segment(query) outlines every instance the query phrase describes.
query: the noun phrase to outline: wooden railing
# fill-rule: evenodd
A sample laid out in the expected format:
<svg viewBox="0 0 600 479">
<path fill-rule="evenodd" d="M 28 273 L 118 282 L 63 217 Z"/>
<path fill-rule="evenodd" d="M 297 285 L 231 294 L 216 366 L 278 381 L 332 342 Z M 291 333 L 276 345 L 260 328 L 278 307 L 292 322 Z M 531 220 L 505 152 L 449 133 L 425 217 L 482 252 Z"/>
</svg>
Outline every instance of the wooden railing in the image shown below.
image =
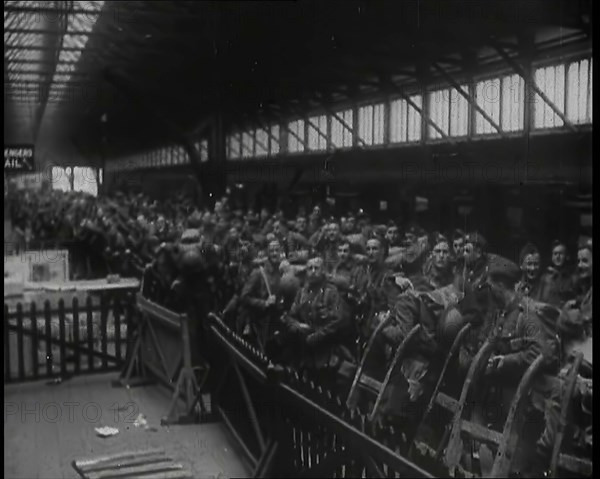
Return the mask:
<svg viewBox="0 0 600 479">
<path fill-rule="evenodd" d="M 53 306 L 47 300 L 41 308 L 34 301 L 25 309 L 21 303 L 17 303 L 15 307 L 4 306 L 4 383 L 8 383 L 49 378 L 65 378 L 75 375 L 120 370 L 124 362 L 128 344 L 131 340 L 129 327 L 134 313 L 134 304 L 130 297 L 117 295 L 97 298 L 90 297 L 81 305 L 77 297 L 67 306 L 62 298 Z"/>
</svg>

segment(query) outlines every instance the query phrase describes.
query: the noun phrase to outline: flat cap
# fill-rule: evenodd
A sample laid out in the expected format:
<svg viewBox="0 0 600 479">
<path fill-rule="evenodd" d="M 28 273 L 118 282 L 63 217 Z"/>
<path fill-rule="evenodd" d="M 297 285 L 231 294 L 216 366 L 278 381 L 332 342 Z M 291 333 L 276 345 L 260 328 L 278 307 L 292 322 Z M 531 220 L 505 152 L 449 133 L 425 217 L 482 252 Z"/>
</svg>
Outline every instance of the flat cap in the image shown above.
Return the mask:
<svg viewBox="0 0 600 479">
<path fill-rule="evenodd" d="M 519 279 L 521 272 L 518 266 L 512 261 L 506 258 L 495 255 L 490 257 L 487 268 L 487 272 L 490 277 L 496 277 L 505 278 L 515 282 Z"/>
</svg>

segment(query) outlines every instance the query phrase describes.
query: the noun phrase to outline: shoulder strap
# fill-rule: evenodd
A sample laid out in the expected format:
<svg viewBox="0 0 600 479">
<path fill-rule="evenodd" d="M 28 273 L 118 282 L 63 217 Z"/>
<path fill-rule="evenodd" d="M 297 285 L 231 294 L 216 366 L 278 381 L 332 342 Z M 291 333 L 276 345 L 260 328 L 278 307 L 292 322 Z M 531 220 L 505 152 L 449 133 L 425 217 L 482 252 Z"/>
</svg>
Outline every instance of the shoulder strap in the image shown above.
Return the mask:
<svg viewBox="0 0 600 479">
<path fill-rule="evenodd" d="M 262 278 L 264 282 L 269 296 L 272 296 L 272 294 L 266 275 L 263 266 L 259 266 L 259 268 Z"/>
</svg>

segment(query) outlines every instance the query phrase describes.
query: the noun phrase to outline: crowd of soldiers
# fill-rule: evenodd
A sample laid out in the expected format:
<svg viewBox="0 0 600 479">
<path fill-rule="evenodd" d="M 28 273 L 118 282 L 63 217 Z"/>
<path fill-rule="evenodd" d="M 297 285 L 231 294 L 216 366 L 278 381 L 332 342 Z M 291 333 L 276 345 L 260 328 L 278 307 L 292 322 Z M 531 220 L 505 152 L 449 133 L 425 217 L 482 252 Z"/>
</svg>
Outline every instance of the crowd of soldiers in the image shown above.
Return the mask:
<svg viewBox="0 0 600 479">
<path fill-rule="evenodd" d="M 153 301 L 196 318 L 205 318 L 209 311 L 218 312 L 232 329 L 279 362 L 316 371 L 331 387 L 344 387 L 344 365 L 359 363 L 369 339 L 373 339 L 371 360 L 365 366 L 365 373 L 381 382 L 394 351 L 416 324 L 422 326 L 383 403 L 384 421 L 401 421 L 406 428 L 416 427 L 406 404 L 417 404 L 430 392 L 440 370 L 440 361 L 463 325 L 471 324 L 471 332 L 460 347 L 455 375 L 457 385 L 461 384 L 474 357 L 485 341 L 494 336 L 498 344 L 486 367 L 486 382 L 514 391 L 520 378 L 537 357 L 543 355 L 543 373 L 535 385 L 532 402 L 545 418 L 531 466 L 538 474 L 546 468 L 559 425 L 564 381 L 575 351 L 592 347 L 592 238 L 581 238 L 572 262 L 570 246 L 559 240 L 553 242 L 547 259 L 534 244 L 526 244 L 514 260 L 494 254 L 481 232 L 428 233 L 414 224 L 405 228 L 402 235 L 397 223 L 374 225 L 364 211 L 326 218 L 318 205 L 308 214 L 301 210 L 291 222 L 279 211 L 272 215 L 266 208 L 258 212 L 232 208 L 226 196 L 216 203 L 214 209 L 199 209 L 182 196 L 166 204 L 153 203 L 145 195 L 119 194 L 98 199 L 71 193 L 56 193 L 45 199 L 46 209 L 29 198 L 18 200 L 14 209 L 17 226 L 41 232 L 49 237 L 87 241 L 82 249 L 89 252 L 89 237 L 113 272 L 131 274 L 134 262 L 142 277 L 142 293 Z M 571 401 L 572 415 L 583 454 L 591 454 L 591 355 L 586 354 Z M 200 319 L 192 324 L 192 335 L 197 338 L 202 327 Z M 149 259 L 149 264 L 142 270 L 138 267 Z"/>
</svg>

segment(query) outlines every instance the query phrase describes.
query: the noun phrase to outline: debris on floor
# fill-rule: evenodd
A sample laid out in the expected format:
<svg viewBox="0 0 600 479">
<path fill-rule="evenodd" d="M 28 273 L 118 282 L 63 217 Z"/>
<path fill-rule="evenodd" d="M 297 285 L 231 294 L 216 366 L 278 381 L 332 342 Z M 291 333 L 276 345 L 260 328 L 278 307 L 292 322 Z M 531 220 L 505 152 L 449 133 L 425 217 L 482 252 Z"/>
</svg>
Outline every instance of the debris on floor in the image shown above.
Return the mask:
<svg viewBox="0 0 600 479">
<path fill-rule="evenodd" d="M 95 428 L 95 431 L 98 436 L 104 438 L 116 435 L 120 432 L 117 428 L 106 426 L 103 427 L 101 427 Z"/>
</svg>

